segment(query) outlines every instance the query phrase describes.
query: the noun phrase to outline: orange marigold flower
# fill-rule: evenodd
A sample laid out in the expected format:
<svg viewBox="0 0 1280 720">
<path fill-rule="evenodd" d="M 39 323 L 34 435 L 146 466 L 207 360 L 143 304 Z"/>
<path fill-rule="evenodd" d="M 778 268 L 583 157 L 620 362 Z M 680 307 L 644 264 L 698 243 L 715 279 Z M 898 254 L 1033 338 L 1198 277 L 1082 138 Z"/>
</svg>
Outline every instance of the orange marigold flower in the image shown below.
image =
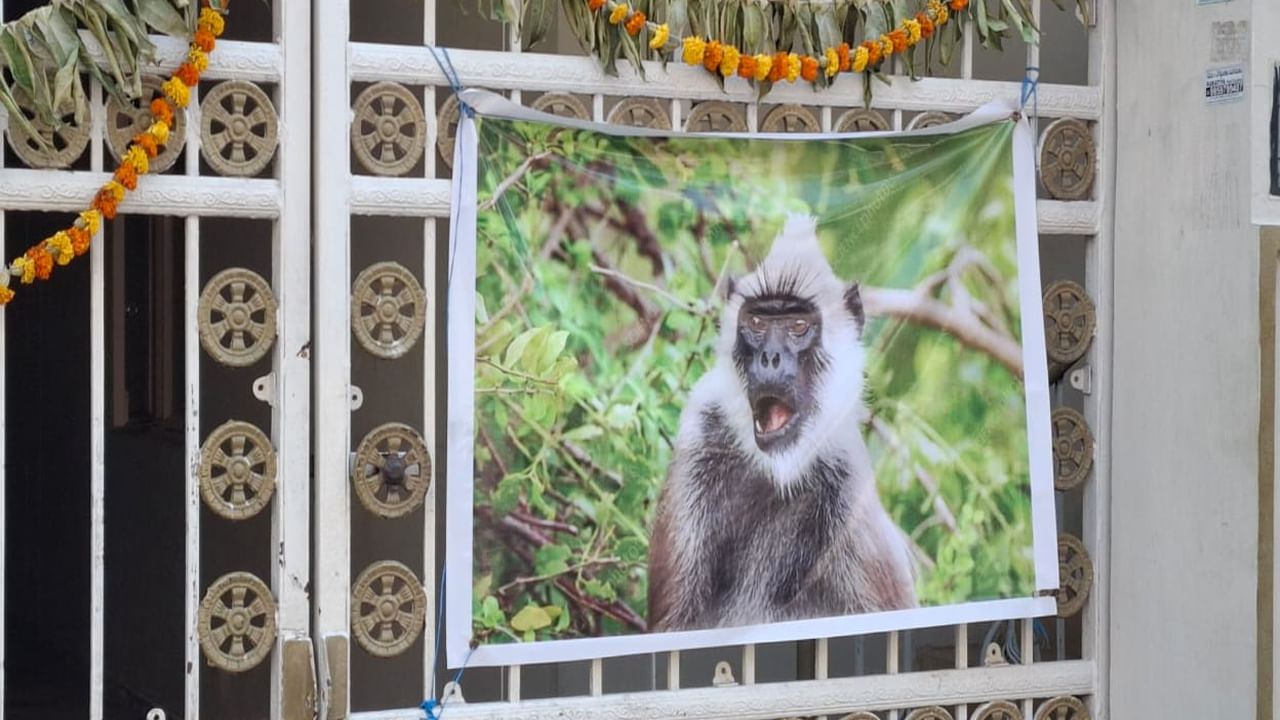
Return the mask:
<svg viewBox="0 0 1280 720">
<path fill-rule="evenodd" d="M 819 67 L 819 63 L 816 58 L 809 56 L 804 56 L 801 60 L 801 77 L 807 82 L 812 82 L 816 80 Z"/>
<path fill-rule="evenodd" d="M 100 213 L 104 218 L 109 219 L 115 218 L 118 202 L 114 197 L 111 192 L 104 188 L 98 192 L 93 201 L 92 207 Z"/>
<path fill-rule="evenodd" d="M 54 260 L 51 254 L 42 246 L 35 246 L 28 250 L 25 254 L 33 263 L 35 277 L 40 280 L 47 280 L 50 276 L 52 272 L 54 264 Z"/>
<path fill-rule="evenodd" d="M 151 113 L 154 119 L 172 127 L 173 113 L 172 107 L 166 99 L 162 97 L 157 97 L 152 102 L 150 106 Z"/>
<path fill-rule="evenodd" d="M 882 59 L 882 47 L 879 42 L 867 41 L 861 45 L 867 50 L 868 56 L 867 63 L 869 67 L 874 66 Z"/>
<path fill-rule="evenodd" d="M 777 82 L 786 76 L 789 64 L 788 59 L 788 54 L 784 52 L 777 52 L 773 57 L 772 63 L 768 78 L 772 82 Z"/>
<path fill-rule="evenodd" d="M 15 294 L 9 287 L 5 286 L 0 287 L 0 305 L 7 305 L 13 298 Z"/>
<path fill-rule="evenodd" d="M 127 189 L 131 191 L 136 189 L 138 180 L 137 172 L 135 166 L 129 163 L 124 163 L 118 167 L 113 176 L 117 181 Z"/>
<path fill-rule="evenodd" d="M 150 132 L 145 132 L 133 136 L 133 142 L 141 147 L 149 158 L 155 158 L 158 153 L 158 147 L 156 138 Z"/>
<path fill-rule="evenodd" d="M 756 73 L 757 65 L 755 57 L 750 55 L 745 55 L 740 58 L 738 69 L 738 75 L 749 80 L 753 79 Z"/>
<path fill-rule="evenodd" d="M 952 11 L 958 12 L 964 10 L 969 4 L 969 0 L 950 0 L 949 6 Z"/>
<path fill-rule="evenodd" d="M 76 256 L 80 256 L 87 252 L 90 246 L 91 236 L 85 229 L 77 227 L 73 227 L 67 231 L 72 243 L 72 249 Z"/>
<path fill-rule="evenodd" d="M 847 43 L 841 43 L 837 49 L 838 63 L 838 71 L 845 72 L 849 70 L 851 66 L 851 46 Z"/>
<path fill-rule="evenodd" d="M 637 35 L 645 28 L 646 22 L 646 17 L 644 13 L 637 11 L 627 22 L 625 27 L 628 33 L 633 36 Z"/>
<path fill-rule="evenodd" d="M 889 35 L 895 53 L 901 53 L 906 50 L 908 43 L 908 35 L 906 31 L 900 28 L 892 31 Z"/>
<path fill-rule="evenodd" d="M 196 31 L 193 40 L 193 44 L 200 48 L 204 52 L 208 53 L 213 51 L 216 44 L 216 39 L 212 32 L 207 29 L 201 28 Z M 593 3 L 597 0 L 589 0 Z M 603 0 L 599 3 L 603 5 Z"/>
<path fill-rule="evenodd" d="M 181 65 L 175 73 L 175 77 L 182 81 L 187 87 L 195 87 L 199 81 L 200 73 L 192 63 L 186 62 Z"/>
<path fill-rule="evenodd" d="M 712 41 L 707 44 L 706 51 L 703 58 L 703 66 L 710 72 L 717 72 L 723 58 L 723 45 L 718 41 Z"/>
<path fill-rule="evenodd" d="M 920 23 L 921 29 L 921 36 L 924 38 L 929 38 L 933 33 L 935 29 L 935 26 L 932 20 L 927 13 L 922 12 L 916 15 L 916 21 Z"/>
</svg>

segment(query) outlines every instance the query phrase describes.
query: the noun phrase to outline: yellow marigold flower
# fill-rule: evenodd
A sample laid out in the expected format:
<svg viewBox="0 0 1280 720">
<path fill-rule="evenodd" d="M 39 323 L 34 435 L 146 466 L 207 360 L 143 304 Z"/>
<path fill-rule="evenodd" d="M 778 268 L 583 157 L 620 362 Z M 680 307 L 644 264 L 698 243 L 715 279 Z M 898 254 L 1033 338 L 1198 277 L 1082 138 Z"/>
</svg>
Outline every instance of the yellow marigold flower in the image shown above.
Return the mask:
<svg viewBox="0 0 1280 720">
<path fill-rule="evenodd" d="M 82 212 L 79 217 L 84 228 L 91 236 L 96 235 L 100 227 L 100 216 L 97 211 L 92 209 Z"/>
<path fill-rule="evenodd" d="M 148 128 L 146 132 L 150 134 L 158 144 L 162 145 L 166 144 L 169 137 L 170 129 L 167 124 L 160 122 L 153 122 Z"/>
<path fill-rule="evenodd" d="M 121 162 L 132 164 L 139 175 L 146 174 L 149 169 L 149 160 L 146 153 L 143 148 L 135 144 L 130 146 Z"/>
<path fill-rule="evenodd" d="M 650 48 L 656 50 L 662 49 L 666 44 L 669 38 L 669 28 L 667 24 L 663 23 L 657 27 L 649 43 Z"/>
<path fill-rule="evenodd" d="M 22 284 L 31 284 L 35 278 L 35 266 L 33 260 L 25 256 L 22 256 L 15 259 L 12 264 L 10 271 L 12 275 L 19 277 Z"/>
<path fill-rule="evenodd" d="M 854 50 L 851 67 L 852 71 L 859 73 L 865 71 L 868 63 L 869 53 L 866 47 L 860 45 Z"/>
<path fill-rule="evenodd" d="M 771 55 L 767 54 L 759 54 L 755 56 L 756 66 L 755 81 L 762 82 L 769 76 L 772 66 L 773 59 Z"/>
<path fill-rule="evenodd" d="M 824 70 L 825 75 L 829 78 L 834 77 L 839 71 L 839 56 L 837 52 L 834 48 L 827 48 L 825 54 L 825 60 L 826 64 Z"/>
<path fill-rule="evenodd" d="M 71 240 L 67 232 L 61 231 L 46 240 L 46 246 L 55 259 L 58 265 L 64 266 L 70 263 L 74 256 Z"/>
<path fill-rule="evenodd" d="M 221 14 L 207 7 L 202 9 L 199 16 L 198 25 L 199 29 L 206 29 L 216 37 L 221 35 L 225 28 L 225 23 Z"/>
<path fill-rule="evenodd" d="M 163 90 L 169 101 L 180 108 L 184 108 L 188 105 L 190 98 L 189 88 L 178 78 L 173 77 L 163 83 Z"/>
<path fill-rule="evenodd" d="M 881 36 L 879 41 L 881 46 L 882 56 L 887 58 L 893 54 L 894 48 L 893 42 L 889 35 L 885 34 Z"/>
<path fill-rule="evenodd" d="M 941 2 L 935 0 L 928 4 L 936 25 L 940 25 L 948 21 L 949 16 L 949 12 L 946 6 Z"/>
<path fill-rule="evenodd" d="M 202 73 L 207 70 L 209 61 L 208 56 L 204 51 L 197 46 L 192 45 L 188 54 L 188 61 L 197 71 Z"/>
<path fill-rule="evenodd" d="M 0 305 L 6 305 L 14 298 L 15 293 L 6 285 L 0 288 Z"/>
<path fill-rule="evenodd" d="M 722 76 L 726 77 L 730 77 L 736 73 L 741 59 L 741 53 L 737 48 L 731 45 L 724 46 L 722 58 L 719 69 Z"/>
<path fill-rule="evenodd" d="M 799 76 L 801 69 L 801 60 L 798 54 L 794 53 L 789 53 L 787 57 L 788 65 L 786 73 L 786 78 L 788 82 L 795 82 Z"/>
<path fill-rule="evenodd" d="M 119 182 L 112 180 L 104 184 L 102 189 L 108 192 L 117 204 L 125 198 L 125 188 Z"/>
<path fill-rule="evenodd" d="M 913 19 L 908 19 L 903 21 L 903 26 L 906 30 L 908 35 L 908 42 L 913 45 L 921 39 L 922 33 L 921 24 L 917 21 Z"/>
<path fill-rule="evenodd" d="M 699 65 L 702 63 L 706 48 L 706 41 L 699 37 L 693 36 L 683 38 L 683 58 L 684 62 L 690 65 Z"/>
<path fill-rule="evenodd" d="M 618 4 L 613 8 L 609 17 L 610 24 L 619 24 L 627 16 L 628 10 L 628 6 L 625 4 Z"/>
</svg>

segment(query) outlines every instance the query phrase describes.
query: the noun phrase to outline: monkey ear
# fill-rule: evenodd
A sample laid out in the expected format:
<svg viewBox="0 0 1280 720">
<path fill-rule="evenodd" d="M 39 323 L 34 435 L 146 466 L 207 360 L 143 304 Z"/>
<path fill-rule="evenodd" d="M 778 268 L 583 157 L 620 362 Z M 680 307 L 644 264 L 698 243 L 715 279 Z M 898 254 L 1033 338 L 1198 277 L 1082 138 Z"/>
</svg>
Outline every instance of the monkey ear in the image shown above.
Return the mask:
<svg viewBox="0 0 1280 720">
<path fill-rule="evenodd" d="M 845 307 L 855 320 L 858 329 L 859 335 L 861 335 L 865 321 L 864 309 L 858 283 L 854 282 L 848 286 L 843 296 Z"/>
<path fill-rule="evenodd" d="M 736 279 L 731 275 L 727 273 L 723 276 L 723 280 L 717 290 L 721 300 L 727 301 L 732 295 L 736 287 Z"/>
</svg>

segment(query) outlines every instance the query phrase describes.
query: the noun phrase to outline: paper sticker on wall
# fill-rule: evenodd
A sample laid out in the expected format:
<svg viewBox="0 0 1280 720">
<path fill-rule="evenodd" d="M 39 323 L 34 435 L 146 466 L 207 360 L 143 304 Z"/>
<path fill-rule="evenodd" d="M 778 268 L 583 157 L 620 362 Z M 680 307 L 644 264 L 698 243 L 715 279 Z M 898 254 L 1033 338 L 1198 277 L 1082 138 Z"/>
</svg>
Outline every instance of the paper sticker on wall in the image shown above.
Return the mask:
<svg viewBox="0 0 1280 720">
<path fill-rule="evenodd" d="M 1234 65 L 1207 70 L 1205 74 L 1204 95 L 1206 102 L 1211 105 L 1228 103 L 1242 100 L 1245 94 L 1245 70 L 1243 65 Z"/>
</svg>

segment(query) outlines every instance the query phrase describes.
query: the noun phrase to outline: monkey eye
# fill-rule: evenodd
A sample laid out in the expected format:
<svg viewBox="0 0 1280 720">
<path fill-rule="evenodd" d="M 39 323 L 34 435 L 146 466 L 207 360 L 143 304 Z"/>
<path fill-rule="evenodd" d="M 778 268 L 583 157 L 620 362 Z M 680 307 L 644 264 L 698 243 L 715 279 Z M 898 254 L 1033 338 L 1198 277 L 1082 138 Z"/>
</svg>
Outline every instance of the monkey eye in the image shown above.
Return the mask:
<svg viewBox="0 0 1280 720">
<path fill-rule="evenodd" d="M 759 315 L 750 315 L 748 319 L 748 327 L 754 332 L 762 332 L 765 327 L 765 321 Z"/>
<path fill-rule="evenodd" d="M 791 321 L 790 332 L 793 335 L 798 337 L 806 333 L 810 327 L 810 323 L 807 319 L 801 318 L 796 318 Z"/>
</svg>

